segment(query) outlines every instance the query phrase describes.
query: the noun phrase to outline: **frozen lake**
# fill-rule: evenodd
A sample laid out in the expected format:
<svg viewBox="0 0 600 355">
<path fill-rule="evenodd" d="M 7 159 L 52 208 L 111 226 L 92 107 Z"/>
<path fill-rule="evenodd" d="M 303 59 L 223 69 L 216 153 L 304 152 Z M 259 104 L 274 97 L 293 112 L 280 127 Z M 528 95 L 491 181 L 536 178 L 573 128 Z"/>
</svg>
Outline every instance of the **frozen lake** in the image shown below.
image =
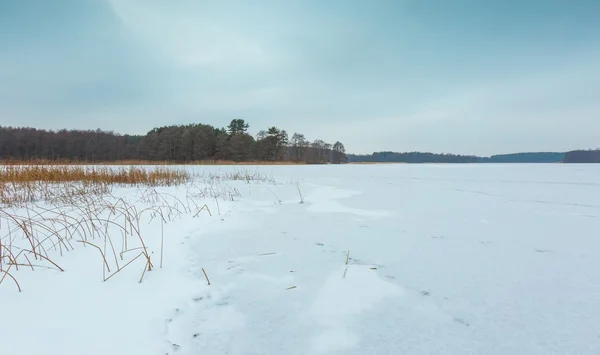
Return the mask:
<svg viewBox="0 0 600 355">
<path fill-rule="evenodd" d="M 22 319 L 9 329 L 3 321 L 0 342 L 8 345 L 9 354 L 253 354 L 507 354 L 600 354 L 600 165 L 412 165 L 384 165 L 302 166 L 218 166 L 189 168 L 198 171 L 257 171 L 274 177 L 279 184 L 230 182 L 243 195 L 234 202 L 220 202 L 221 216 L 189 219 L 165 227 L 169 236 L 167 265 L 140 284 L 127 280 L 101 281 L 82 275 L 82 257 L 63 257 L 72 270 L 69 282 L 79 284 L 77 292 L 44 289 L 59 274 L 45 273 L 44 282 L 37 283 L 33 272 L 22 276 L 29 290 L 25 297 L 2 284 L 0 298 L 10 317 Z M 82 298 L 105 308 L 69 307 Z M 201 267 L 209 273 L 212 285 L 207 286 Z M 37 345 L 27 340 L 39 338 L 37 334 L 45 334 Z M 35 299 L 44 304 L 37 309 L 30 306 Z M 63 320 L 58 326 L 50 321 L 58 316 Z M 90 273 L 98 273 L 96 263 Z M 305 201 L 301 205 L 299 189 Z"/>
</svg>

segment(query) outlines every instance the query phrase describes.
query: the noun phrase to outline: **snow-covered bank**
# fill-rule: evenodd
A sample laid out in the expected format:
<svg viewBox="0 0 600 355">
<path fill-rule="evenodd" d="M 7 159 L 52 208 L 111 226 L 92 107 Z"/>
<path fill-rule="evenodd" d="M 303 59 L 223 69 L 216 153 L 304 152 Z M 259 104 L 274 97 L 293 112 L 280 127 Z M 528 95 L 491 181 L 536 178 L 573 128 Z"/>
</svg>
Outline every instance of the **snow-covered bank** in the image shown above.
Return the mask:
<svg viewBox="0 0 600 355">
<path fill-rule="evenodd" d="M 372 165 L 368 166 L 305 166 L 245 167 L 275 178 L 279 184 L 233 181 L 226 184 L 242 194 L 233 201 L 219 200 L 218 213 L 215 199 L 196 201 L 208 205 L 213 215 L 184 216 L 164 225 L 164 266 L 146 273 L 143 282 L 138 284 L 144 261 L 104 282 L 97 249 L 79 248 L 56 259 L 66 272 L 44 269 L 16 272 L 24 291 L 20 293 L 6 279 L 0 287 L 0 340 L 2 354 L 398 354 L 600 354 L 600 240 L 598 236 L 600 200 L 600 166 L 531 165 Z M 162 224 L 155 221 L 143 226 L 151 250 L 158 251 Z M 235 171 L 237 167 L 196 167 L 200 170 Z M 122 189 L 123 195 L 133 194 L 133 190 Z M 177 188 L 164 189 L 177 196 Z"/>
</svg>

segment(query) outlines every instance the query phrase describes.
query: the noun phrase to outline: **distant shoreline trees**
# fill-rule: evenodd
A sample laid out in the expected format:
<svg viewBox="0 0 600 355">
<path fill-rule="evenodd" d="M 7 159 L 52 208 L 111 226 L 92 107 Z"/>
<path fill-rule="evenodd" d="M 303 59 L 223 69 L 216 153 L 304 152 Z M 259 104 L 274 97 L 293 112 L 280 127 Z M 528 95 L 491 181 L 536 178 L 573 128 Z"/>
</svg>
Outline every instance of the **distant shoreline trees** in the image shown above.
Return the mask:
<svg viewBox="0 0 600 355">
<path fill-rule="evenodd" d="M 480 162 L 485 163 L 558 163 L 563 162 L 564 157 L 566 153 L 556 152 L 526 152 L 522 153 L 506 154 L 497 155 L 493 155 L 489 158 L 487 157 L 479 158 Z"/>
<path fill-rule="evenodd" d="M 600 148 L 595 150 L 578 150 L 572 151 L 565 153 L 564 163 L 600 163 Z"/>
<path fill-rule="evenodd" d="M 356 162 L 384 163 L 388 162 L 407 163 L 600 163 L 600 150 L 576 150 L 564 153 L 558 152 L 532 152 L 496 155 L 489 157 L 480 157 L 473 155 L 441 154 L 425 152 L 410 152 L 402 153 L 387 151 L 364 155 L 347 154 L 345 146 L 339 140 L 333 144 L 317 139 L 311 142 L 302 133 L 294 133 L 290 138 L 286 131 L 275 126 L 260 131 L 254 137 L 248 133 L 249 125 L 244 119 L 233 119 L 225 129 L 205 124 L 172 125 L 154 128 L 144 135 L 122 135 L 111 131 L 95 130 L 47 130 L 24 127 L 0 126 L 0 160 L 28 161 L 35 160 L 90 162 L 108 162 L 134 160 L 182 163 L 204 161 L 261 162 L 288 162 L 312 164 L 340 164 Z"/>
<path fill-rule="evenodd" d="M 386 151 L 387 152 L 376 152 L 370 155 L 356 155 L 348 154 L 348 162 L 381 162 L 414 163 L 478 163 L 478 157 L 474 156 L 467 156 L 451 154 L 439 154 L 424 152 L 410 152 L 402 153 Z"/>
<path fill-rule="evenodd" d="M 93 130 L 43 130 L 26 127 L 0 127 L 0 160 L 61 160 L 87 162 L 138 160 L 180 162 L 208 161 L 212 160 L 240 162 L 254 161 L 277 162 L 286 161 L 311 164 L 335 164 L 348 163 L 344 145 L 339 141 L 332 145 L 318 139 L 310 143 L 303 134 L 294 133 L 290 141 L 286 131 L 274 126 L 260 132 L 254 137 L 247 132 L 249 124 L 241 119 L 233 119 L 226 128 L 218 128 L 205 124 L 174 125 L 154 128 L 145 135 L 121 135 L 111 131 Z"/>
<path fill-rule="evenodd" d="M 566 163 L 576 160 L 586 159 L 594 155 L 590 153 L 579 153 L 571 155 L 572 152 L 568 153 L 554 152 L 530 152 L 510 154 L 493 155 L 489 157 L 480 157 L 472 155 L 440 154 L 424 152 L 408 152 L 402 153 L 385 151 L 387 152 L 376 152 L 370 155 L 357 155 L 349 154 L 348 157 L 349 162 L 380 162 L 413 163 L 560 163 L 564 161 Z"/>
</svg>

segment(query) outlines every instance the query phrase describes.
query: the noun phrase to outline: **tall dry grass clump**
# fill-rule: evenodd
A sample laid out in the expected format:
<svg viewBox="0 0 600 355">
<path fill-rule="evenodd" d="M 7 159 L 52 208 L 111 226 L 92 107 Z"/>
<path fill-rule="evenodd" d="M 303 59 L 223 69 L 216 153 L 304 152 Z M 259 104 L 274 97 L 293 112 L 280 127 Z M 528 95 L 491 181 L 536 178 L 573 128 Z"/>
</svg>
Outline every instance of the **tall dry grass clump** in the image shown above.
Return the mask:
<svg viewBox="0 0 600 355">
<path fill-rule="evenodd" d="M 50 165 L 13 165 L 0 167 L 0 204 L 6 206 L 16 206 L 40 200 L 51 201 L 58 199 L 64 202 L 84 196 L 100 196 L 109 192 L 112 186 L 145 186 L 149 187 L 181 185 L 191 180 L 192 176 L 188 171 L 164 166 L 152 167 L 139 167 L 135 166 L 125 167 L 51 165 Z"/>
<path fill-rule="evenodd" d="M 141 222 L 147 214 L 151 220 L 158 218 L 163 224 L 182 214 L 208 209 L 189 199 L 186 203 L 166 193 L 160 193 L 153 189 L 159 186 L 173 186 L 183 184 L 191 180 L 192 176 L 186 170 L 163 167 L 113 167 L 54 165 L 0 165 L 0 285 L 10 278 L 21 292 L 21 286 L 13 273 L 21 268 L 48 268 L 63 272 L 63 268 L 52 257 L 52 251 L 62 254 L 74 250 L 77 244 L 97 249 L 102 258 L 104 280 L 108 279 L 140 257 L 145 260 L 142 276 L 155 265 L 141 233 Z M 112 186 L 146 187 L 145 194 L 152 196 L 153 203 L 143 208 L 138 204 L 112 195 Z M 162 267 L 162 237 L 161 233 L 160 267 Z M 129 261 L 126 255 L 133 254 Z"/>
<path fill-rule="evenodd" d="M 163 265 L 163 253 L 165 236 L 164 225 L 187 216 L 193 218 L 212 214 L 206 202 L 213 200 L 220 216 L 219 200 L 232 201 L 241 195 L 237 189 L 229 185 L 228 181 L 259 182 L 275 183 L 273 179 L 257 172 L 245 171 L 193 174 L 184 169 L 165 166 L 144 167 L 140 166 L 119 167 L 110 166 L 56 165 L 0 165 L 0 284 L 12 281 L 20 292 L 21 288 L 16 272 L 20 270 L 52 269 L 61 272 L 65 270 L 61 265 L 59 257 L 78 248 L 92 248 L 98 257 L 90 262 L 101 264 L 103 282 L 113 278 L 123 270 L 139 267 L 140 283 L 148 272 Z M 112 191 L 114 186 L 127 187 L 131 189 Z M 161 189 L 165 186 L 177 186 L 177 189 Z M 156 222 L 159 226 L 145 227 Z"/>
<path fill-rule="evenodd" d="M 163 186 L 169 186 L 181 184 L 189 180 L 191 176 L 186 170 L 170 168 L 162 166 L 150 168 L 138 167 L 139 166 L 120 167 L 65 165 L 12 165 L 0 168 L 0 183 L 17 183 L 40 182 L 56 183 L 59 182 L 85 182 L 132 185 Z"/>
</svg>

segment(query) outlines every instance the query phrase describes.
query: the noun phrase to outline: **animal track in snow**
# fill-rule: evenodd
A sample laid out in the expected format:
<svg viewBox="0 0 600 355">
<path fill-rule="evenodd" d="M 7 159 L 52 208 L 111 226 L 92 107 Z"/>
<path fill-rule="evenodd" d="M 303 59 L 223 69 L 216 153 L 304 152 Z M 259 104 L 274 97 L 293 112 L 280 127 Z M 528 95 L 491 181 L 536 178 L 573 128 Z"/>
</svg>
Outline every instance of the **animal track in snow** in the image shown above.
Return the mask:
<svg viewBox="0 0 600 355">
<path fill-rule="evenodd" d="M 230 297 L 228 293 L 213 287 L 190 298 L 183 306 L 175 309 L 170 317 L 166 319 L 166 344 L 167 348 L 165 354 L 195 354 L 200 352 L 204 349 L 221 349 L 223 353 L 227 353 L 235 336 L 237 329 L 243 325 L 243 316 L 230 305 Z"/>
</svg>

